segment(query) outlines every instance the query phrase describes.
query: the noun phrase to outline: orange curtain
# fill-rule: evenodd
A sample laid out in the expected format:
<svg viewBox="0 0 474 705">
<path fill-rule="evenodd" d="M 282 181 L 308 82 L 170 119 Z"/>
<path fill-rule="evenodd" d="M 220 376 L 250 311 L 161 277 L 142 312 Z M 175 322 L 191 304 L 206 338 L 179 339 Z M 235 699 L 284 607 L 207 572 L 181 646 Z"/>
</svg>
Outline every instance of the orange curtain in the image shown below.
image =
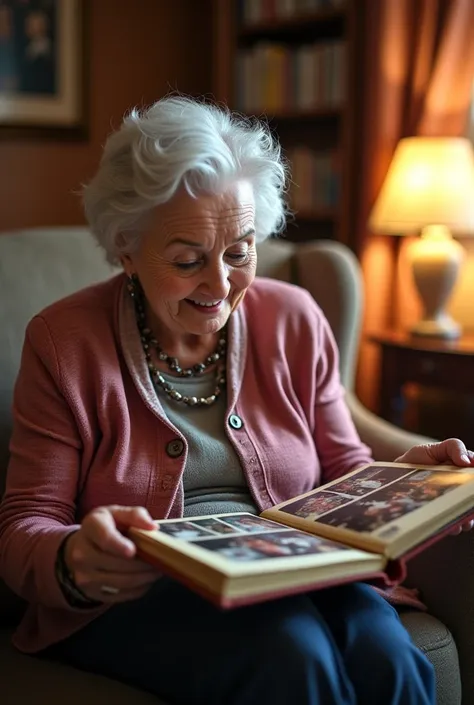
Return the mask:
<svg viewBox="0 0 474 705">
<path fill-rule="evenodd" d="M 367 219 L 385 175 L 397 142 L 402 137 L 416 135 L 460 135 L 465 133 L 474 76 L 474 0 L 356 0 L 363 58 L 358 163 L 359 182 L 355 210 L 355 246 L 362 263 L 365 283 L 365 313 L 364 330 L 375 330 L 396 324 L 397 318 L 397 256 L 400 245 L 396 238 L 371 235 L 367 229 Z M 363 342 L 358 375 L 358 391 L 361 398 L 370 408 L 376 408 L 378 359 L 377 351 Z"/>
</svg>

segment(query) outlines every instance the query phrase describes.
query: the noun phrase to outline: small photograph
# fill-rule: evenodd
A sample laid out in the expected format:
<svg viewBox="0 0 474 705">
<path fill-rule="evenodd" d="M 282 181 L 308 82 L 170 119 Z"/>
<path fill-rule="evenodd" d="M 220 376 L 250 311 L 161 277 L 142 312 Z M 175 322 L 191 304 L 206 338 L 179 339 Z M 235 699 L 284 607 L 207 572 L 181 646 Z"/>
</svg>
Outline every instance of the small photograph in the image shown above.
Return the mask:
<svg viewBox="0 0 474 705">
<path fill-rule="evenodd" d="M 392 467 L 368 467 L 354 476 L 337 483 L 331 486 L 331 491 L 355 497 L 363 496 L 373 491 L 381 488 L 389 483 L 413 473 L 413 469 L 404 469 Z"/>
<path fill-rule="evenodd" d="M 420 501 L 426 502 L 436 498 L 468 482 L 473 480 L 473 473 L 458 471 L 459 472 L 442 471 L 418 470 L 396 484 L 397 490 L 401 492 L 408 492 L 410 496 Z"/>
<path fill-rule="evenodd" d="M 175 521 L 177 522 L 163 523 L 159 523 L 160 531 L 176 538 L 188 541 L 203 537 L 209 537 L 213 535 L 204 528 L 198 526 L 192 522 L 182 521 Z"/>
<path fill-rule="evenodd" d="M 196 540 L 194 544 L 217 553 L 226 558 L 240 562 L 251 561 L 273 558 L 282 558 L 292 556 L 327 553 L 331 552 L 347 550 L 345 546 L 295 530 L 272 532 L 243 536 L 237 536 L 206 541 Z"/>
<path fill-rule="evenodd" d="M 372 532 L 397 519 L 423 507 L 431 501 L 447 493 L 473 479 L 472 473 L 459 472 L 419 470 L 393 484 L 376 491 L 364 499 L 360 499 L 348 506 L 337 509 L 319 520 L 321 523 L 362 532 Z"/>
<path fill-rule="evenodd" d="M 239 530 L 220 519 L 214 518 L 207 518 L 205 519 L 197 519 L 193 521 L 193 524 L 203 528 L 215 534 L 223 535 L 239 533 Z"/>
<path fill-rule="evenodd" d="M 274 522 L 264 519 L 258 516 L 254 516 L 246 514 L 238 514 L 225 517 L 225 523 L 230 525 L 236 529 L 246 533 L 258 533 L 264 531 L 274 531 L 277 527 Z"/>
<path fill-rule="evenodd" d="M 295 501 L 287 505 L 279 510 L 281 511 L 313 521 L 322 515 L 339 507 L 347 504 L 350 500 L 345 496 L 327 491 L 322 491 L 317 493 Z"/>
</svg>

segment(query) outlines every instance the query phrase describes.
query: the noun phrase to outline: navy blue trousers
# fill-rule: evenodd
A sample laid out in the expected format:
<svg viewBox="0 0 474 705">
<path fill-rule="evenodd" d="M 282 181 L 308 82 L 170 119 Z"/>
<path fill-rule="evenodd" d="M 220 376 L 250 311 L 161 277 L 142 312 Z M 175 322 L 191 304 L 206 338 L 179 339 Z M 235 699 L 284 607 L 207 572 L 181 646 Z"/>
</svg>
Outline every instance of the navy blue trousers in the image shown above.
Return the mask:
<svg viewBox="0 0 474 705">
<path fill-rule="evenodd" d="M 88 671 L 102 674 L 156 694 L 172 705 L 345 705 L 431 705 L 435 703 L 435 686 L 433 668 L 424 655 L 413 645 L 395 610 L 369 586 L 361 584 L 348 585 L 225 612 L 220 611 L 173 581 L 163 578 L 140 600 L 117 605 L 79 632 L 49 650 L 46 655 Z"/>
</svg>

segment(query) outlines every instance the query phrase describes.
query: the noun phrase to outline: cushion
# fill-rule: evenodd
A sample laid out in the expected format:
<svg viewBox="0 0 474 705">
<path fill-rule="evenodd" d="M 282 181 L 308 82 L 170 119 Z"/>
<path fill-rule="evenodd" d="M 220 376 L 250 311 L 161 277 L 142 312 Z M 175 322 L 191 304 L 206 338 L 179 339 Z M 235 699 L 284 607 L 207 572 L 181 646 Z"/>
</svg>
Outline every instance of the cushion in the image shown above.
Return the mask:
<svg viewBox="0 0 474 705">
<path fill-rule="evenodd" d="M 413 641 L 426 655 L 435 668 L 437 687 L 437 705 L 461 705 L 462 692 L 457 648 L 451 633 L 439 620 L 428 614 L 421 612 L 408 610 L 401 613 L 401 621 L 410 634 Z"/>
</svg>

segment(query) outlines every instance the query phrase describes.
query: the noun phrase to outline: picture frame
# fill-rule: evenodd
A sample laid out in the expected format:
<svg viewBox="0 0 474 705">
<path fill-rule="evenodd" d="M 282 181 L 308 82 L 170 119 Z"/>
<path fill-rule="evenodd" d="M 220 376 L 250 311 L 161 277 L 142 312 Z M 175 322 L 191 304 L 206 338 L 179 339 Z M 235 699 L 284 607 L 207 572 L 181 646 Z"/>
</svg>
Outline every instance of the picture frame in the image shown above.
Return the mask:
<svg viewBox="0 0 474 705">
<path fill-rule="evenodd" d="M 0 0 L 0 139 L 14 137 L 26 138 L 85 139 L 88 132 L 86 90 L 87 56 L 86 25 L 86 0 Z"/>
</svg>

